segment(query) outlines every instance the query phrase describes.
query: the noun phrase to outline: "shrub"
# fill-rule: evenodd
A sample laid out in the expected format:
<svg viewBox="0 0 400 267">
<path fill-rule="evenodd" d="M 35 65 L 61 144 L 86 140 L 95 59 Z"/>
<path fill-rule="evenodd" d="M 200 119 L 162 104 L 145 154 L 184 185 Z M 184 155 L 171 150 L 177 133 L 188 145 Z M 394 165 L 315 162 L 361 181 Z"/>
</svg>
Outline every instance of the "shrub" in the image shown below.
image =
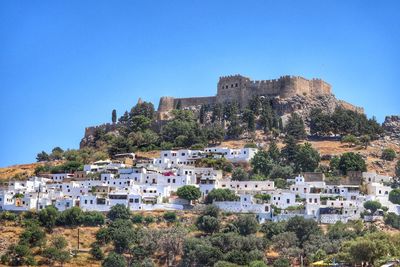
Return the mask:
<svg viewBox="0 0 400 267">
<path fill-rule="evenodd" d="M 175 212 L 165 212 L 163 216 L 164 219 L 168 222 L 175 222 L 177 220 L 177 216 Z"/>
<path fill-rule="evenodd" d="M 104 258 L 104 254 L 101 249 L 99 244 L 97 242 L 93 242 L 95 243 L 92 243 L 90 253 L 94 259 L 99 260 L 103 260 Z"/>
<path fill-rule="evenodd" d="M 144 216 L 140 214 L 134 214 L 132 217 L 132 222 L 136 224 L 139 224 L 143 222 L 144 220 Z"/>
<path fill-rule="evenodd" d="M 389 148 L 387 148 L 383 150 L 382 153 L 381 157 L 383 160 L 392 161 L 396 158 L 396 153 L 393 149 Z"/>
</svg>

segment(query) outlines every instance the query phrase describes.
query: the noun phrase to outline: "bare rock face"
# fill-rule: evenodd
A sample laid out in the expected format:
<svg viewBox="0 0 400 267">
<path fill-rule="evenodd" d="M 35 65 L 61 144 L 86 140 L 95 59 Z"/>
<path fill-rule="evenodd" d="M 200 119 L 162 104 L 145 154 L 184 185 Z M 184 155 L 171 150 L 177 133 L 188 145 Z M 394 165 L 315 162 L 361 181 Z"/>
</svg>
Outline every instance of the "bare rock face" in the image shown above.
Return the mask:
<svg viewBox="0 0 400 267">
<path fill-rule="evenodd" d="M 341 100 L 336 99 L 333 94 L 328 94 L 324 95 L 315 96 L 311 95 L 297 95 L 287 98 L 273 98 L 273 107 L 279 116 L 282 116 L 284 123 L 287 119 L 291 113 L 295 112 L 301 116 L 306 123 L 310 122 L 309 121 L 309 115 L 312 109 L 319 109 L 327 113 L 333 113 L 336 108 L 340 107 L 358 112 L 363 113 L 363 109 L 350 104 Z"/>
<path fill-rule="evenodd" d="M 400 139 L 400 115 L 394 115 L 390 116 L 386 116 L 383 125 L 382 125 L 384 129 L 388 134 L 390 136 L 393 138 Z"/>
</svg>

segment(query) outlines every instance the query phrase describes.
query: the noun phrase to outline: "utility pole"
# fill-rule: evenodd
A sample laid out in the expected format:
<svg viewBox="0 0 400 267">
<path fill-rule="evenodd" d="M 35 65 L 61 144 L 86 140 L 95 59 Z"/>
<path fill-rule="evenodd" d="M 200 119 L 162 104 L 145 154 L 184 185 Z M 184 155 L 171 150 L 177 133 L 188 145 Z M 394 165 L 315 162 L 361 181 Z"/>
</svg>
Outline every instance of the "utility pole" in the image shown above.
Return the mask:
<svg viewBox="0 0 400 267">
<path fill-rule="evenodd" d="M 77 246 L 77 253 L 79 251 L 80 245 L 80 229 L 79 226 L 77 230 L 78 230 L 77 241 L 78 241 Z"/>
</svg>

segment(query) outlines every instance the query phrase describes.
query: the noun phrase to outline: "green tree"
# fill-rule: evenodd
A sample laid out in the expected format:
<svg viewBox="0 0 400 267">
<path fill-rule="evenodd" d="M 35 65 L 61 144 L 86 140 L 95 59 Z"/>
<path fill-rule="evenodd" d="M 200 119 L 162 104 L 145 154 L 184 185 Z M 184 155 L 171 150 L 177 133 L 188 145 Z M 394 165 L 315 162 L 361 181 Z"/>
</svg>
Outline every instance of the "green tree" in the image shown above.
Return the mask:
<svg viewBox="0 0 400 267">
<path fill-rule="evenodd" d="M 110 210 L 107 215 L 107 219 L 108 218 L 113 221 L 117 220 L 118 219 L 123 219 L 125 220 L 130 219 L 131 213 L 129 209 L 129 208 L 122 204 L 119 204 L 112 206 Z"/>
<path fill-rule="evenodd" d="M 359 141 L 356 136 L 352 135 L 353 134 L 349 134 L 347 135 L 343 137 L 342 137 L 341 141 L 342 143 L 346 143 L 350 146 L 348 147 L 352 147 L 358 144 L 359 142 Z"/>
<path fill-rule="evenodd" d="M 52 230 L 56 223 L 57 218 L 59 215 L 59 213 L 57 209 L 53 206 L 48 206 L 44 209 L 40 210 L 38 214 L 38 218 L 42 226 L 49 230 L 50 231 Z"/>
<path fill-rule="evenodd" d="M 288 259 L 284 258 L 280 258 L 276 260 L 275 260 L 273 264 L 273 267 L 289 267 L 290 265 L 290 261 Z"/>
<path fill-rule="evenodd" d="M 49 161 L 50 160 L 50 156 L 44 151 L 41 151 L 43 152 L 38 153 L 36 157 L 37 162 Z"/>
<path fill-rule="evenodd" d="M 293 137 L 298 140 L 300 140 L 305 139 L 306 135 L 304 123 L 301 117 L 296 113 L 292 113 L 291 116 L 290 116 L 286 126 L 285 129 L 286 134 Z"/>
<path fill-rule="evenodd" d="M 400 160 L 398 160 L 395 168 L 395 174 L 399 179 L 400 177 Z"/>
<path fill-rule="evenodd" d="M 233 170 L 232 176 L 232 180 L 237 181 L 245 181 L 249 180 L 249 177 L 248 172 L 247 172 L 242 168 L 238 167 Z"/>
<path fill-rule="evenodd" d="M 256 233 L 259 227 L 258 221 L 257 220 L 254 215 L 239 215 L 235 222 L 234 223 L 238 230 L 241 235 L 248 235 Z"/>
<path fill-rule="evenodd" d="M 51 266 L 55 262 L 59 262 L 62 267 L 63 263 L 64 263 L 69 261 L 71 257 L 70 256 L 69 252 L 65 250 L 67 243 L 66 239 L 62 236 L 54 236 L 51 241 L 51 246 L 48 247 L 43 250 L 42 255 L 47 261 Z"/>
<path fill-rule="evenodd" d="M 267 239 L 271 239 L 272 237 L 280 234 L 286 231 L 286 223 L 284 222 L 280 222 L 266 221 L 265 223 L 261 225 L 261 232 L 264 233 L 264 234 Z"/>
<path fill-rule="evenodd" d="M 359 139 L 360 143 L 364 146 L 365 150 L 367 148 L 371 141 L 371 139 L 370 135 L 362 135 Z"/>
<path fill-rule="evenodd" d="M 190 202 L 198 199 L 201 197 L 201 193 L 199 188 L 193 185 L 184 185 L 186 186 L 179 187 L 177 191 L 177 194 L 180 198 L 188 200 Z"/>
<path fill-rule="evenodd" d="M 273 159 L 270 157 L 268 152 L 264 150 L 259 150 L 254 156 L 251 160 L 251 164 L 253 168 L 253 172 L 257 174 L 261 174 L 268 177 L 274 165 Z"/>
<path fill-rule="evenodd" d="M 396 153 L 393 149 L 389 148 L 385 148 L 382 152 L 381 158 L 384 160 L 391 161 L 393 161 L 396 157 Z"/>
<path fill-rule="evenodd" d="M 36 263 L 32 255 L 32 253 L 28 245 L 26 244 L 13 244 L 8 247 L 7 252 L 8 259 L 11 266 L 34 265 L 36 265 Z"/>
<path fill-rule="evenodd" d="M 284 141 L 285 145 L 282 150 L 281 153 L 282 156 L 284 160 L 287 164 L 294 163 L 296 158 L 297 153 L 299 149 L 299 144 L 298 146 L 297 141 L 293 136 L 289 135 L 290 136 L 286 136 Z"/>
<path fill-rule="evenodd" d="M 212 201 L 234 201 L 238 199 L 239 198 L 234 192 L 234 191 L 227 189 L 212 189 L 206 197 L 206 203 L 210 204 L 214 202 Z"/>
<path fill-rule="evenodd" d="M 340 158 L 339 165 L 339 169 L 343 174 L 347 174 L 347 171 L 366 171 L 366 164 L 364 160 L 360 154 L 356 154 L 352 152 L 347 152 L 343 154 L 342 154 Z"/>
<path fill-rule="evenodd" d="M 20 244 L 25 244 L 31 246 L 29 247 L 34 247 L 38 246 L 40 247 L 44 244 L 45 240 L 45 233 L 38 225 L 34 224 L 33 224 L 29 226 L 21 233 L 20 238 Z"/>
<path fill-rule="evenodd" d="M 312 172 L 318 167 L 320 160 L 320 156 L 318 152 L 318 151 L 313 148 L 310 143 L 305 143 L 304 145 L 300 145 L 298 150 L 296 154 L 295 162 L 296 170 L 301 171 L 308 172 Z"/>
<path fill-rule="evenodd" d="M 78 207 L 75 206 L 71 208 L 63 211 L 64 212 L 61 212 L 57 218 L 56 223 L 57 225 L 66 226 L 76 226 L 81 224 L 82 222 L 82 214 L 83 214 L 82 210 Z"/>
<path fill-rule="evenodd" d="M 242 119 L 245 124 L 246 122 L 246 127 L 249 132 L 254 132 L 256 127 L 255 122 L 255 117 L 254 112 L 248 109 L 245 109 L 243 113 L 243 115 Z"/>
<path fill-rule="evenodd" d="M 212 233 L 210 234 L 217 232 L 220 228 L 220 223 L 218 218 L 212 216 L 206 215 L 204 215 L 199 217 L 196 223 L 197 227 L 201 230 L 207 233 Z"/>
<path fill-rule="evenodd" d="M 370 201 L 372 200 L 364 202 L 364 208 L 371 211 L 372 214 L 376 212 L 377 210 L 382 208 L 382 206 L 380 202 L 378 201 Z"/>
<path fill-rule="evenodd" d="M 392 203 L 400 205 L 400 188 L 396 188 L 398 189 L 393 189 L 389 194 L 389 199 Z"/>
<path fill-rule="evenodd" d="M 112 112 L 112 123 L 116 123 L 117 119 L 117 113 L 115 109 L 113 109 Z"/>
<path fill-rule="evenodd" d="M 111 251 L 102 263 L 102 267 L 126 267 L 127 265 L 127 263 L 125 257 L 121 255 Z"/>
<path fill-rule="evenodd" d="M 166 221 L 171 223 L 176 221 L 177 220 L 177 216 L 175 212 L 169 211 L 167 212 L 165 212 L 163 216 L 163 217 Z"/>
<path fill-rule="evenodd" d="M 271 140 L 270 144 L 269 145 L 268 151 L 267 151 L 269 156 L 273 161 L 278 162 L 280 161 L 281 153 L 275 141 L 276 140 Z"/>
<path fill-rule="evenodd" d="M 400 188 L 396 188 L 398 189 L 393 189 L 389 194 L 389 199 L 392 203 L 400 205 Z"/>
<path fill-rule="evenodd" d="M 50 158 L 53 160 L 61 160 L 63 157 L 64 150 L 59 147 L 56 147 L 52 149 L 52 153 L 50 154 Z"/>
<path fill-rule="evenodd" d="M 195 238 L 186 238 L 184 242 L 183 249 L 183 262 L 182 266 L 213 266 L 218 260 L 224 258 L 221 252 L 218 248 L 214 247 L 207 241 Z"/>
<path fill-rule="evenodd" d="M 296 216 L 291 218 L 287 221 L 286 230 L 286 231 L 295 233 L 300 242 L 302 245 L 304 241 L 308 240 L 310 235 L 312 234 L 321 233 L 321 231 L 318 225 L 314 220 L 310 219 L 303 219 L 305 218 L 298 216 Z"/>
<path fill-rule="evenodd" d="M 100 245 L 96 242 L 95 242 L 91 244 L 91 248 L 90 253 L 94 259 L 99 260 L 103 260 L 104 258 L 104 254 L 102 250 L 101 249 Z"/>
<path fill-rule="evenodd" d="M 140 102 L 135 105 L 131 110 L 129 114 L 130 117 L 138 116 L 141 115 L 146 117 L 150 119 L 154 119 L 156 113 L 154 107 L 154 105 L 150 102 L 146 102 Z"/>
<path fill-rule="evenodd" d="M 312 109 L 310 113 L 310 130 L 311 134 L 320 135 L 327 135 L 330 133 L 331 129 L 331 119 L 329 114 L 324 114 L 321 109 Z"/>
<path fill-rule="evenodd" d="M 205 135 L 208 141 L 212 143 L 210 144 L 218 144 L 222 142 L 224 139 L 225 133 L 224 128 L 218 125 L 214 124 L 210 126 L 205 128 Z"/>
</svg>

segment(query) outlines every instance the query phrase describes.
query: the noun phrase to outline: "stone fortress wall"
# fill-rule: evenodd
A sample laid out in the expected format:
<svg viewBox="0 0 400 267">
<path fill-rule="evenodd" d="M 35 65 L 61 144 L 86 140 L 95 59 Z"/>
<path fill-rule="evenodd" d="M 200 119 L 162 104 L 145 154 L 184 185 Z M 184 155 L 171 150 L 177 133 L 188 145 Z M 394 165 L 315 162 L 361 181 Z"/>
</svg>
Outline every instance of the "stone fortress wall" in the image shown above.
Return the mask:
<svg viewBox="0 0 400 267">
<path fill-rule="evenodd" d="M 254 81 L 247 77 L 241 75 L 221 76 L 217 86 L 217 95 L 209 97 L 178 98 L 168 97 L 161 97 L 158 109 L 159 114 L 167 112 L 175 108 L 180 100 L 182 108 L 201 105 L 237 101 L 241 107 L 245 107 L 251 98 L 260 95 L 272 97 L 287 98 L 297 95 L 311 95 L 315 96 L 320 95 L 331 95 L 331 85 L 320 79 L 313 79 L 309 80 L 299 76 L 283 76 L 277 79 L 267 80 L 262 80 Z"/>
</svg>

